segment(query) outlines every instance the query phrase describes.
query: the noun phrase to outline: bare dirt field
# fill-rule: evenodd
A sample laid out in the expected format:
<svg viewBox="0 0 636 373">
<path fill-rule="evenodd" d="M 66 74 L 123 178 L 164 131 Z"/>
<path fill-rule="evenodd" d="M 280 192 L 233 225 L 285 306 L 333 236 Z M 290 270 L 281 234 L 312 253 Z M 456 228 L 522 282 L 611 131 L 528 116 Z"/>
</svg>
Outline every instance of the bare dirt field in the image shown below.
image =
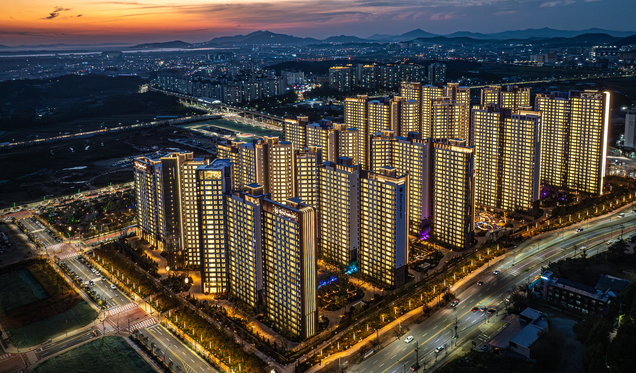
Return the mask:
<svg viewBox="0 0 636 373">
<path fill-rule="evenodd" d="M 46 195 L 47 200 L 51 198 L 106 186 L 112 183 L 129 182 L 133 180 L 132 166 L 115 165 L 117 161 L 157 151 L 168 152 L 169 148 L 192 151 L 198 156 L 209 155 L 205 151 L 172 142 L 168 139 L 190 137 L 194 134 L 171 127 L 159 127 L 150 129 L 98 136 L 73 141 L 48 144 L 40 146 L 0 151 L 0 161 L 4 166 L 0 181 L 0 209 L 31 202 L 42 201 Z"/>
</svg>

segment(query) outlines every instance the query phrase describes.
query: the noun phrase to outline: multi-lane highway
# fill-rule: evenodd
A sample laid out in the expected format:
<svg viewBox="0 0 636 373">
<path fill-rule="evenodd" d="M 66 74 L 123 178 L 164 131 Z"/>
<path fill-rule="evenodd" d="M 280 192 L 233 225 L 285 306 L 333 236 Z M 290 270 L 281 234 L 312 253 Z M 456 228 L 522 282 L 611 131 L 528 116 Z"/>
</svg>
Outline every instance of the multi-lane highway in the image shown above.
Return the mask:
<svg viewBox="0 0 636 373">
<path fill-rule="evenodd" d="M 163 355 L 163 361 L 175 371 L 180 371 L 188 373 L 201 372 L 209 372 L 218 373 L 218 371 L 211 367 L 199 356 L 187 347 L 182 344 L 175 336 L 160 325 L 155 325 L 141 330 L 138 332 L 148 338 L 147 345 L 154 348 L 160 350 Z"/>
<path fill-rule="evenodd" d="M 93 280 L 93 285 L 89 285 L 89 289 L 95 292 L 99 297 L 105 301 L 107 309 L 110 309 L 130 303 L 132 301 L 124 295 L 118 288 L 112 288 L 112 283 L 105 278 L 98 272 L 92 272 L 90 268 L 80 261 L 79 257 L 75 256 L 70 258 L 64 259 L 62 262 L 66 264 L 79 278 L 83 284 Z"/>
<path fill-rule="evenodd" d="M 441 363 L 454 353 L 454 341 L 455 325 L 457 320 L 459 342 L 469 334 L 473 335 L 480 326 L 482 331 L 489 324 L 489 317 L 493 317 L 482 311 L 472 311 L 473 307 L 501 308 L 506 297 L 521 285 L 526 284 L 539 274 L 542 266 L 546 266 L 551 262 L 575 255 L 581 255 L 584 246 L 588 256 L 607 249 L 606 241 L 621 236 L 625 238 L 632 234 L 636 226 L 636 213 L 631 213 L 630 209 L 625 208 L 606 217 L 539 236 L 522 244 L 511 254 L 454 291 L 459 303 L 456 307 L 445 306 L 421 324 L 412 324 L 408 333 L 385 348 L 368 357 L 361 363 L 352 367 L 350 371 L 356 373 L 400 373 L 416 364 L 415 346 L 419 347 L 418 355 L 420 367 L 430 367 L 437 361 Z M 409 335 L 414 337 L 412 342 L 406 344 L 405 339 Z M 436 353 L 435 349 L 441 346 L 445 347 L 443 351 Z M 626 213 L 626 217 L 618 218 L 620 212 Z M 502 271 L 498 275 L 492 274 L 495 269 Z M 578 228 L 584 229 L 577 233 Z"/>
<path fill-rule="evenodd" d="M 34 217 L 29 218 L 25 218 L 18 221 L 23 224 L 36 240 L 46 247 L 51 246 L 56 244 L 61 241 L 53 235 L 51 231 L 38 221 Z"/>
</svg>

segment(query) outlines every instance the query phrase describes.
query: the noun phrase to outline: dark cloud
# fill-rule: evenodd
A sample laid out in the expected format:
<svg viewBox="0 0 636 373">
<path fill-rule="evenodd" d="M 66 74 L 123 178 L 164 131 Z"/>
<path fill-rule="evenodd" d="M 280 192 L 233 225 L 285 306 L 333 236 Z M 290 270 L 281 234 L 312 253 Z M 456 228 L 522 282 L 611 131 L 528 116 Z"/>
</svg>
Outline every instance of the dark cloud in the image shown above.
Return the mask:
<svg viewBox="0 0 636 373">
<path fill-rule="evenodd" d="M 69 11 L 73 9 L 69 8 L 65 8 L 58 6 L 56 6 L 53 11 L 54 12 L 49 13 L 49 16 L 42 18 L 45 19 L 52 19 L 57 18 L 60 14 L 60 13 L 64 11 Z"/>
</svg>

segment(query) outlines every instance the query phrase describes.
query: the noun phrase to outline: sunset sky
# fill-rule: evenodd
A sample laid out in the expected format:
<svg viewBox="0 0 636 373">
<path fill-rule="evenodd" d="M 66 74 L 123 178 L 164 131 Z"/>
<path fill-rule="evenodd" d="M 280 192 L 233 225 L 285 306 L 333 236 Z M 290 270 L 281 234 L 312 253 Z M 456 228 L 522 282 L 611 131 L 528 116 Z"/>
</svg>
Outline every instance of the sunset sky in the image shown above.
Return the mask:
<svg viewBox="0 0 636 373">
<path fill-rule="evenodd" d="M 232 0 L 180 0 L 100 1 L 62 0 L 55 2 L 44 0 L 2 0 L 3 10 L 0 15 L 0 44 L 13 46 L 22 44 L 81 43 L 133 43 L 178 40 L 189 42 L 202 42 L 218 36 L 244 34 L 258 30 L 266 30 L 305 37 L 309 36 L 319 38 L 342 34 L 366 37 L 376 33 L 399 34 L 418 28 L 438 34 L 447 34 L 457 31 L 489 32 L 546 27 L 575 30 L 595 27 L 623 31 L 636 30 L 636 0 L 346 0 Z"/>
</svg>

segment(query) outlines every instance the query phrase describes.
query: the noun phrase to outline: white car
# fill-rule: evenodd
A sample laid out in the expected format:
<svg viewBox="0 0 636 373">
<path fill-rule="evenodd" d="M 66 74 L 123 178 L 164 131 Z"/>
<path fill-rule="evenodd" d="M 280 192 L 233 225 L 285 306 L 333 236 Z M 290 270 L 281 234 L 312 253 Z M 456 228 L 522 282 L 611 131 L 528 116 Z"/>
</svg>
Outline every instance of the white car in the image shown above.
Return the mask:
<svg viewBox="0 0 636 373">
<path fill-rule="evenodd" d="M 439 353 L 444 350 L 444 346 L 441 346 L 437 347 L 434 351 L 435 353 Z"/>
<path fill-rule="evenodd" d="M 116 289 L 117 287 L 113 284 L 110 285 L 111 289 Z"/>
<path fill-rule="evenodd" d="M 405 343 L 409 343 L 413 341 L 414 337 L 413 336 L 409 336 L 405 339 Z"/>
</svg>

